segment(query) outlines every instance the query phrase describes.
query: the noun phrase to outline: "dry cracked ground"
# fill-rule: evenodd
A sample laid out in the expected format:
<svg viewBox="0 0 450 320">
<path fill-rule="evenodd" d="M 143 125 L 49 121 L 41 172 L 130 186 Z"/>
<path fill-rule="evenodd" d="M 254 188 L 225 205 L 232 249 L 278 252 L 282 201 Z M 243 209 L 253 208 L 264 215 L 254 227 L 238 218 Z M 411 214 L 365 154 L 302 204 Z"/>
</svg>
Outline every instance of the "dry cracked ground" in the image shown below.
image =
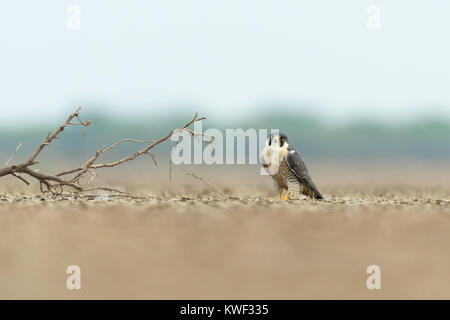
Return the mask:
<svg viewBox="0 0 450 320">
<path fill-rule="evenodd" d="M 116 170 L 98 178 L 98 183 L 122 186 L 136 198 L 119 197 L 103 194 L 64 199 L 41 196 L 36 186 L 28 187 L 11 178 L 0 181 L 0 298 L 119 299 L 147 298 L 152 299 L 249 299 L 345 299 L 352 298 L 387 299 L 450 298 L 450 166 L 441 163 L 433 164 L 414 163 L 347 165 L 343 163 L 310 165 L 313 178 L 327 198 L 323 201 L 302 199 L 285 202 L 275 200 L 270 178 L 259 176 L 257 168 L 247 169 L 192 167 L 192 171 L 213 183 L 227 194 L 225 198 L 208 186 L 178 170 L 171 182 L 164 168 Z M 67 290 L 66 285 L 66 267 L 77 264 L 81 269 L 81 290 Z M 368 265 L 378 265 L 381 269 L 381 290 L 367 290 Z"/>
</svg>

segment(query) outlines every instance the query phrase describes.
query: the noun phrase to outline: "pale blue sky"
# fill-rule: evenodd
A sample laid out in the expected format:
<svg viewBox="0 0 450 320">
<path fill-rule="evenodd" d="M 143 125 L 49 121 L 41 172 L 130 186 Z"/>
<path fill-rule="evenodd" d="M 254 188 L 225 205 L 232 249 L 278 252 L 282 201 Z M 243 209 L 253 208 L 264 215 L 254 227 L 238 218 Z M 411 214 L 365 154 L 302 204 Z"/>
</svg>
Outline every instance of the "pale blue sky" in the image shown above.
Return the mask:
<svg viewBox="0 0 450 320">
<path fill-rule="evenodd" d="M 319 114 L 325 118 L 342 120 L 358 117 L 374 117 L 397 121 L 414 117 L 437 115 L 450 118 L 450 1 L 374 0 L 316 0 L 312 1 L 286 0 L 134 0 L 127 1 L 85 0 L 72 1 L 50 0 L 28 1 L 5 1 L 0 8 L 0 93 L 1 124 L 17 120 L 25 114 L 31 119 L 58 117 L 77 106 L 132 115 L 150 111 L 186 110 L 191 106 L 212 116 L 236 116 L 237 112 L 257 112 L 257 106 L 276 103 L 303 106 L 301 111 Z M 373 31 L 366 28 L 367 6 L 375 4 L 381 8 L 381 30 Z M 78 5 L 81 10 L 81 30 L 70 30 L 66 27 L 67 5 Z"/>
</svg>

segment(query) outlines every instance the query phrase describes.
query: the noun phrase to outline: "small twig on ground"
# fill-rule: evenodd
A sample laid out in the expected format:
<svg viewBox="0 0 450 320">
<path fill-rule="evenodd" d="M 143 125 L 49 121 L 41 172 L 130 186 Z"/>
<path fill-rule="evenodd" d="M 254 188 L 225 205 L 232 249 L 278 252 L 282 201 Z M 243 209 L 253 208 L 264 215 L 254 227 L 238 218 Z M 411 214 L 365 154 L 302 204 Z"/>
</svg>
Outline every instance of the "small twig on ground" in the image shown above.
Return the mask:
<svg viewBox="0 0 450 320">
<path fill-rule="evenodd" d="M 183 171 L 189 175 L 201 181 L 209 186 L 213 188 L 220 193 L 223 197 L 228 198 L 229 198 L 226 194 L 217 187 L 211 183 L 205 180 L 204 178 L 200 177 L 193 173 L 186 170 L 187 169 L 182 168 Z"/>
</svg>

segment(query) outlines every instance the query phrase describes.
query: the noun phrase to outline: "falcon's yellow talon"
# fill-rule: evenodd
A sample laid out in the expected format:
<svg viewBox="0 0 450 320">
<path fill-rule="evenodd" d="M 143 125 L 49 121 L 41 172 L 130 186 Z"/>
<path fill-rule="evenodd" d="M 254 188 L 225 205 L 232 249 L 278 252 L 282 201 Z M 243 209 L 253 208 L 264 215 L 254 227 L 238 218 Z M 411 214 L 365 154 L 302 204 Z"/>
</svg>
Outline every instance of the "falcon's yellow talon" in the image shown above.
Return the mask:
<svg viewBox="0 0 450 320">
<path fill-rule="evenodd" d="M 278 200 L 281 200 L 282 195 L 282 191 L 278 193 Z"/>
<path fill-rule="evenodd" d="M 283 200 L 286 200 L 284 201 L 289 200 L 289 192 L 287 192 Z"/>
</svg>

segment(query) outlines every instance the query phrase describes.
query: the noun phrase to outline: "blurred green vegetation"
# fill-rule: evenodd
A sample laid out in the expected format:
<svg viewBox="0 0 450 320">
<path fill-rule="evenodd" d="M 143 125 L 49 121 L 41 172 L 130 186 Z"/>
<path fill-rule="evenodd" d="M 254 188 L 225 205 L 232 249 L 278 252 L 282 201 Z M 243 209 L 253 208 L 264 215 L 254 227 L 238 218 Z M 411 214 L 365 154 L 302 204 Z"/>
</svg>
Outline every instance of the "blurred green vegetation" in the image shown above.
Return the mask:
<svg viewBox="0 0 450 320">
<path fill-rule="evenodd" d="M 288 135 L 291 144 L 297 147 L 306 157 L 350 157 L 355 159 L 371 157 L 379 158 L 400 157 L 408 157 L 432 159 L 443 159 L 450 158 L 450 124 L 436 119 L 426 119 L 394 126 L 384 123 L 366 120 L 362 120 L 345 124 L 332 124 L 323 122 L 318 119 L 293 112 L 280 114 L 269 112 L 256 117 L 237 115 L 230 121 L 211 117 L 203 122 L 203 130 L 210 128 L 222 129 L 225 137 L 225 129 L 250 128 L 278 129 Z M 92 125 L 86 129 L 80 126 L 70 128 L 61 134 L 60 138 L 46 152 L 76 159 L 80 158 L 85 159 L 103 145 L 108 146 L 122 138 L 130 138 L 146 140 L 156 139 L 166 134 L 172 129 L 180 126 L 192 118 L 194 114 L 184 113 L 161 116 L 143 116 L 138 119 L 122 119 L 109 117 L 100 113 L 84 113 L 83 119 L 93 119 Z M 25 143 L 16 158 L 25 159 L 46 136 L 49 131 L 55 129 L 60 123 L 29 126 L 25 128 L 0 129 L 0 160 L 2 165 L 20 142 Z M 126 143 L 114 151 L 107 157 L 116 157 L 140 148 L 136 144 Z M 172 143 L 165 143 L 155 150 L 160 158 L 168 156 Z"/>
</svg>

